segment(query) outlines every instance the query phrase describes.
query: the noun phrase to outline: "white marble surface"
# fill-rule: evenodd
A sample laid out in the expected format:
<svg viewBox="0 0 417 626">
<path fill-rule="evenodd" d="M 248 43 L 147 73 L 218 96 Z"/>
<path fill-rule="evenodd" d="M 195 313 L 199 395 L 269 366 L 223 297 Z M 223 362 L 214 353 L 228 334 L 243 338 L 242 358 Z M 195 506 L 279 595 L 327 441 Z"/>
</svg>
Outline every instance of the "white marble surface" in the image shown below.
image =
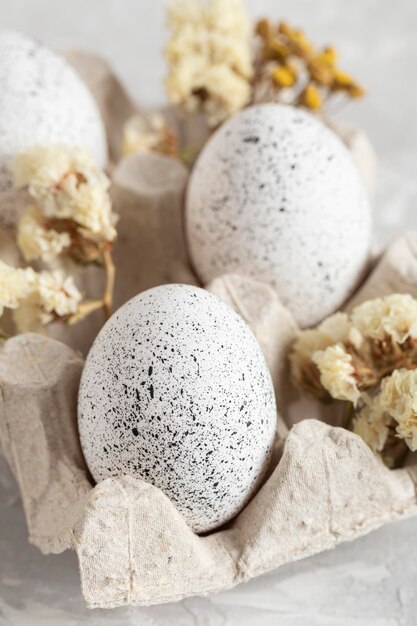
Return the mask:
<svg viewBox="0 0 417 626">
<path fill-rule="evenodd" d="M 88 611 L 82 604 L 75 554 L 45 557 L 27 543 L 24 519 L 16 488 L 4 462 L 0 457 L 0 626 L 73 626 L 77 625 L 192 626 L 250 625 L 311 626 L 412 626 L 417 623 L 417 594 L 414 587 L 417 574 L 416 520 L 409 520 L 382 529 L 351 544 L 345 544 L 330 552 L 287 566 L 226 593 L 208 598 L 194 598 L 177 604 L 145 609 L 119 609 L 111 611 Z M 381 244 L 403 229 L 417 227 L 417 68 L 417 4 L 412 0 L 316 0 L 246 0 L 252 15 L 268 14 L 277 19 L 283 17 L 306 28 L 318 42 L 337 44 L 346 68 L 360 79 L 370 92 L 367 99 L 346 109 L 342 115 L 361 124 L 368 132 L 378 152 L 380 165 L 375 207 L 376 237 Z M 163 0 L 0 0 L 0 26 L 18 29 L 41 38 L 54 47 L 76 47 L 98 52 L 110 59 L 140 104 L 159 104 L 163 98 Z"/>
</svg>

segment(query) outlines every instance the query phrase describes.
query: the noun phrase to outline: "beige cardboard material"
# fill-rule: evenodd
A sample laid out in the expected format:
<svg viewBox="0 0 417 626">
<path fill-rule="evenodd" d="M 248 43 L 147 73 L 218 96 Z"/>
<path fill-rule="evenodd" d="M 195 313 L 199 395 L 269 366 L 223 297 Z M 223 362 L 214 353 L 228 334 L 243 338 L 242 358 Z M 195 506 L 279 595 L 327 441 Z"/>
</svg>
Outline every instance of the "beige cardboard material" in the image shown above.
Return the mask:
<svg viewBox="0 0 417 626">
<path fill-rule="evenodd" d="M 381 464 L 362 440 L 354 434 L 313 419 L 309 410 L 297 417 L 299 422 L 293 427 L 287 402 L 281 402 L 280 435 L 286 438 L 267 481 L 247 506 L 227 528 L 201 538 L 192 533 L 174 506 L 162 492 L 143 481 L 130 477 L 109 479 L 92 488 L 79 447 L 76 423 L 76 396 L 82 361 L 71 349 L 52 339 L 29 334 L 7 340 L 0 353 L 0 435 L 6 455 L 20 487 L 29 529 L 29 539 L 45 553 L 62 551 L 71 545 L 78 553 L 83 593 L 89 607 L 112 607 L 125 604 L 140 605 L 171 601 L 197 594 L 205 594 L 229 588 L 240 582 L 286 563 L 351 540 L 383 524 L 417 513 L 416 483 L 417 466 L 391 471 Z M 288 384 L 286 352 L 298 329 L 269 286 L 244 277 L 224 276 L 213 282 L 209 289 L 234 307 L 247 321 L 260 342 L 271 369 L 278 400 Z M 410 277 L 417 274 L 417 247 L 410 247 L 406 242 L 417 241 L 417 234 L 409 234 L 390 247 L 380 260 L 385 275 L 398 274 L 398 286 L 409 280 L 410 290 L 417 290 L 417 281 L 412 283 Z M 379 295 L 375 280 L 378 275 L 379 264 L 369 278 L 374 295 Z"/>
<path fill-rule="evenodd" d="M 88 350 L 102 323 L 100 313 L 70 330 L 57 326 L 54 332 L 72 347 L 50 338 L 29 334 L 7 340 L 0 349 L 0 440 L 21 492 L 31 542 L 46 554 L 74 548 L 78 553 L 82 590 L 88 606 L 109 608 L 125 604 L 140 605 L 168 602 L 197 594 L 203 595 L 228 588 L 278 566 L 351 540 L 385 523 L 417 513 L 416 467 L 392 471 L 381 465 L 360 437 L 324 422 L 337 424 L 337 416 L 299 397 L 291 387 L 288 375 L 287 350 L 299 330 L 272 287 L 242 276 L 222 276 L 206 287 L 234 307 L 251 327 L 262 348 L 270 368 L 281 414 L 276 454 L 267 481 L 243 511 L 227 527 L 202 538 L 193 534 L 166 495 L 146 482 L 130 477 L 111 478 L 93 487 L 80 448 L 76 422 L 77 390 L 83 363 L 75 349 Z M 198 282 L 189 265 L 183 231 L 183 198 L 188 171 L 176 160 L 156 155 L 131 155 L 112 168 L 114 209 L 120 214 L 119 240 L 115 255 L 119 276 L 115 297 L 116 307 L 143 289 L 166 282 Z M 125 91 L 106 65 L 92 56 L 76 54 L 70 57 L 96 95 L 107 125 L 113 163 L 119 158 L 123 122 L 135 109 Z M 395 291 L 408 291 L 417 296 L 417 234 L 411 233 L 396 241 L 386 252 L 352 302 Z M 76 278 L 87 290 L 99 289 L 102 275 L 94 268 Z"/>
</svg>

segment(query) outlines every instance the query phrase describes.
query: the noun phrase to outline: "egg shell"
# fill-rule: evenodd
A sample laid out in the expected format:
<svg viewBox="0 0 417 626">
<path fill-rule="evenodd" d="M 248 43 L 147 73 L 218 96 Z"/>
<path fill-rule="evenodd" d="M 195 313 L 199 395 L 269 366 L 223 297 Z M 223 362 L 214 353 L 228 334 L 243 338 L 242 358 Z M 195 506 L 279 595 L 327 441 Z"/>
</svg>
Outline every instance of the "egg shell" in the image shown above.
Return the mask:
<svg viewBox="0 0 417 626">
<path fill-rule="evenodd" d="M 173 502 L 195 532 L 206 532 L 233 518 L 256 491 L 267 467 L 275 437 L 277 413 L 271 377 L 257 340 L 240 316 L 218 298 L 199 288 L 182 285 L 164 285 L 144 292 L 130 300 L 117 311 L 99 333 L 86 361 L 79 392 L 78 419 L 82 448 L 89 468 L 96 481 L 123 474 L 141 478 L 160 488 Z"/>
<path fill-rule="evenodd" d="M 277 104 L 265 104 L 247 108 L 221 126 L 205 146 L 193 170 L 188 186 L 186 204 L 186 227 L 188 244 L 194 267 L 204 284 L 222 274 L 235 273 L 247 275 L 272 284 L 276 289 L 284 305 L 288 307 L 302 327 L 313 325 L 340 307 L 361 280 L 368 263 L 371 241 L 371 213 L 367 195 L 351 155 L 337 136 L 314 116 L 298 108 Z"/>
<path fill-rule="evenodd" d="M 87 149 L 99 167 L 105 167 L 107 163 L 107 143 L 104 125 L 98 108 L 92 95 L 75 70 L 60 56 L 33 40 L 13 31 L 2 31 L 0 37 L 0 222 L 9 226 L 15 224 L 25 198 L 13 188 L 11 169 L 12 160 L 16 155 L 35 145 L 63 144 L 82 147 Z"/>
</svg>

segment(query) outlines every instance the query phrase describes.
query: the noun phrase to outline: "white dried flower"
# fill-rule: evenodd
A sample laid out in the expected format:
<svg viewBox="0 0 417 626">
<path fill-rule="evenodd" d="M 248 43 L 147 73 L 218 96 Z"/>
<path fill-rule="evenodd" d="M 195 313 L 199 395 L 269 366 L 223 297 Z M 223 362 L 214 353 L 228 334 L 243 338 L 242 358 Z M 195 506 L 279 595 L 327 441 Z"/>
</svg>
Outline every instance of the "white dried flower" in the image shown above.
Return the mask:
<svg viewBox="0 0 417 626">
<path fill-rule="evenodd" d="M 17 188 L 26 187 L 45 217 L 52 218 L 74 220 L 82 236 L 93 241 L 112 242 L 116 236 L 115 226 L 116 218 L 112 212 L 109 192 L 110 180 L 94 163 L 88 154 L 82 149 L 60 145 L 44 147 L 39 146 L 17 156 L 14 163 L 14 181 Z"/>
<path fill-rule="evenodd" d="M 176 155 L 176 138 L 173 132 L 170 128 L 164 116 L 158 112 L 152 112 L 146 115 L 135 115 L 128 119 L 123 128 L 123 153 L 127 155 L 139 152 L 155 152 L 171 156 Z"/>
<path fill-rule="evenodd" d="M 32 268 L 13 268 L 0 260 L 0 317 L 5 308 L 13 309 L 16 326 L 19 332 L 24 332 L 36 330 L 54 320 L 60 318 L 66 318 L 76 313 L 80 304 L 82 297 L 75 284 L 72 277 L 66 277 L 60 271 L 36 273 Z"/>
<path fill-rule="evenodd" d="M 371 300 L 360 305 L 354 309 L 351 316 L 352 324 L 363 336 L 376 340 L 383 340 L 388 335 L 396 342 L 402 344 L 408 337 L 417 338 L 417 301 L 408 294 L 393 294 L 385 297 Z"/>
<path fill-rule="evenodd" d="M 77 312 L 82 297 L 74 282 L 72 277 L 66 276 L 58 270 L 53 272 L 41 272 L 35 275 L 30 295 L 22 301 L 14 313 L 14 318 L 18 332 L 41 331 L 43 327 L 56 319 L 63 318 L 73 315 Z"/>
<path fill-rule="evenodd" d="M 63 252 L 67 248 L 71 245 L 71 239 L 69 234 L 65 232 L 60 233 L 53 229 L 46 228 L 44 224 L 44 219 L 39 209 L 35 207 L 30 207 L 23 215 L 19 221 L 17 232 L 17 243 L 25 261 L 30 262 L 30 261 L 39 260 L 49 263 Z"/>
<path fill-rule="evenodd" d="M 2 316 L 5 308 L 13 309 L 17 309 L 21 301 L 29 297 L 33 289 L 36 278 L 36 274 L 32 268 L 21 269 L 12 267 L 0 260 L 0 317 Z"/>
<path fill-rule="evenodd" d="M 383 452 L 390 432 L 389 424 L 391 420 L 381 410 L 377 398 L 373 399 L 369 399 L 369 403 L 367 403 L 353 420 L 353 432 L 360 436 L 375 453 Z"/>
<path fill-rule="evenodd" d="M 183 107 L 191 112 L 201 108 L 205 112 L 210 126 L 216 126 L 229 116 L 244 107 L 250 101 L 253 69 L 250 22 L 239 0 L 178 0 L 168 8 L 168 24 L 172 33 L 166 49 L 166 55 L 169 65 L 169 73 L 167 79 L 167 91 L 170 102 Z"/>
<path fill-rule="evenodd" d="M 296 382 L 300 383 L 305 369 L 311 361 L 314 354 L 318 351 L 323 350 L 330 346 L 343 341 L 348 337 L 350 330 L 349 316 L 345 313 L 336 313 L 325 320 L 315 329 L 306 330 L 302 332 L 293 347 L 290 357 L 292 370 L 292 374 Z"/>
<path fill-rule="evenodd" d="M 396 428 L 396 432 L 399 437 L 405 440 L 410 449 L 413 451 L 417 450 L 417 370 L 409 370 L 401 369 L 393 372 L 391 376 L 387 377 L 382 381 L 380 393 L 378 399 L 380 410 L 397 422 Z"/>
<path fill-rule="evenodd" d="M 355 376 L 355 370 L 352 364 L 352 356 L 346 352 L 342 345 L 338 344 L 329 347 L 324 350 L 313 353 L 312 361 L 318 366 L 320 374 L 320 379 L 323 386 L 330 394 L 333 398 L 341 400 L 347 400 L 355 404 L 359 401 L 360 395 Z"/>
</svg>

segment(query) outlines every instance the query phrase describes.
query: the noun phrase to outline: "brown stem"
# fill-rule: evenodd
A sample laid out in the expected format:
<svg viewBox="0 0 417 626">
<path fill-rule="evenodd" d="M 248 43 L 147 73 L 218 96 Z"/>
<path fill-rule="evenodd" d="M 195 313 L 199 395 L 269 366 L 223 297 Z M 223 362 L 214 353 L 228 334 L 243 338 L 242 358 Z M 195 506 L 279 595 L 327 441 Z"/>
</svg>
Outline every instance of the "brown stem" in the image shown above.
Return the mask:
<svg viewBox="0 0 417 626">
<path fill-rule="evenodd" d="M 115 278 L 116 269 L 112 259 L 111 251 L 111 247 L 108 245 L 104 245 L 102 253 L 103 261 L 106 273 L 106 282 L 105 289 L 103 297 L 103 306 L 106 318 L 106 320 L 110 318 L 112 312 L 113 294 L 114 290 Z"/>
<path fill-rule="evenodd" d="M 93 300 L 81 303 L 78 308 L 77 312 L 68 319 L 68 324 L 73 325 L 81 321 L 87 317 L 95 311 L 103 308 L 103 302 L 100 298 L 100 300 Z"/>
<path fill-rule="evenodd" d="M 0 340 L 6 340 L 6 339 L 10 338 L 10 335 L 0 327 Z"/>
</svg>

